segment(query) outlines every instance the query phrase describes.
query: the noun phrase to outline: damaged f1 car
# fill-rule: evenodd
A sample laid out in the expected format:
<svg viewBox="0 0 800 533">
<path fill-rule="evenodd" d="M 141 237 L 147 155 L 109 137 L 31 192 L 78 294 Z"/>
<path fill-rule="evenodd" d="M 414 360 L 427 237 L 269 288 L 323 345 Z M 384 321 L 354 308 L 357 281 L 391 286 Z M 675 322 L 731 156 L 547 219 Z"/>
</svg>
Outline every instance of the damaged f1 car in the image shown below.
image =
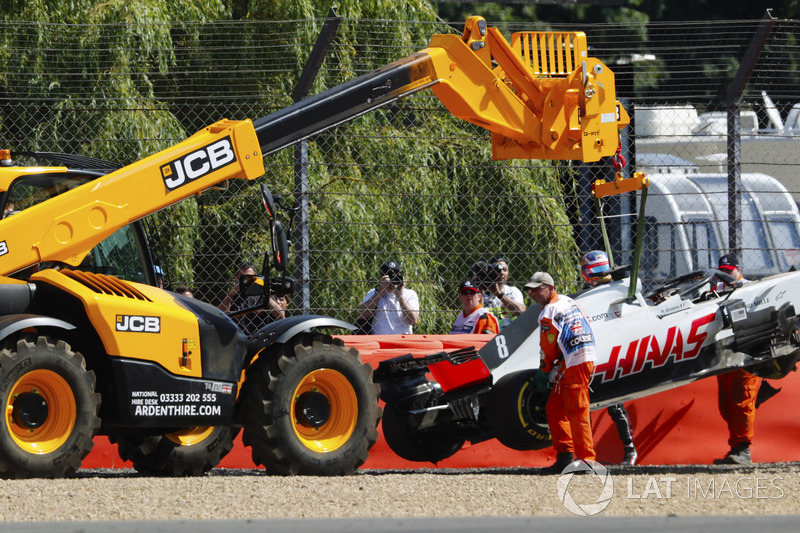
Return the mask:
<svg viewBox="0 0 800 533">
<path fill-rule="evenodd" d="M 612 269 L 612 281 L 572 295 L 585 311 L 594 332 L 597 351 L 590 396 L 592 410 L 663 391 L 738 368 L 766 378 L 779 379 L 794 371 L 800 356 L 800 334 L 796 306 L 800 300 L 800 272 L 787 272 L 742 285 L 724 272 L 711 269 L 692 272 L 643 291 L 640 284 L 631 287 L 631 279 L 638 280 L 638 257 L 634 257 L 633 266 Z M 518 450 L 542 449 L 552 445 L 544 409 L 548 394 L 537 393 L 533 378 L 539 363 L 538 305 L 530 308 L 479 350 L 472 348 L 420 357 L 406 355 L 381 362 L 374 375 L 384 401 L 383 430 L 389 447 L 406 460 L 438 462 L 457 452 L 467 440 L 473 443 L 495 438 L 507 447 Z M 719 293 L 708 289 L 719 280 L 732 287 Z"/>
</svg>

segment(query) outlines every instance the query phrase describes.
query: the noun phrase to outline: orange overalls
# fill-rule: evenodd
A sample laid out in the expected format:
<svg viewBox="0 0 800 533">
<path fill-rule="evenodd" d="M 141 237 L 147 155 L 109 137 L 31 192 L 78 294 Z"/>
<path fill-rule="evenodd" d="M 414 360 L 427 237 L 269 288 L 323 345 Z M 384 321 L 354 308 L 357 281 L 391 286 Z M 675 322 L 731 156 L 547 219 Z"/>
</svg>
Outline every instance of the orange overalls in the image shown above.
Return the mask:
<svg viewBox="0 0 800 533">
<path fill-rule="evenodd" d="M 590 415 L 589 384 L 594 368 L 594 362 L 588 361 L 565 368 L 565 361 L 558 343 L 561 325 L 557 326 L 550 318 L 540 316 L 540 325 L 541 331 L 540 346 L 544 354 L 541 369 L 547 372 L 552 370 L 557 361 L 560 365 L 545 410 L 555 451 L 559 453 L 573 453 L 577 459 L 592 461 L 597 460 L 594 449 Z M 554 293 L 551 305 L 559 296 Z"/>
<path fill-rule="evenodd" d="M 752 443 L 754 433 L 755 403 L 761 379 L 743 369 L 737 369 L 717 376 L 718 386 L 718 403 L 720 414 L 727 424 L 729 433 L 728 443 L 732 448 L 742 443 Z"/>
</svg>

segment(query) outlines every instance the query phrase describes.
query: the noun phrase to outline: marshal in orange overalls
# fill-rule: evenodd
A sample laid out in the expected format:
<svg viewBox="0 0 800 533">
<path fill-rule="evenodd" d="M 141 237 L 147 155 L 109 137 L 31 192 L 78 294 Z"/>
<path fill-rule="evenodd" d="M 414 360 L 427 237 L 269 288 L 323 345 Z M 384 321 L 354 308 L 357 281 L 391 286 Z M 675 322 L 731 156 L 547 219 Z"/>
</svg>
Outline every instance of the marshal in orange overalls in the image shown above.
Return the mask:
<svg viewBox="0 0 800 533">
<path fill-rule="evenodd" d="M 593 334 L 584 314 L 576 302 L 570 298 L 554 292 L 549 302 L 542 311 L 539 318 L 541 331 L 540 346 L 544 354 L 541 369 L 549 373 L 557 363 L 559 368 L 545 410 L 556 453 L 573 453 L 577 459 L 593 462 L 596 458 L 593 443 L 589 404 L 589 383 L 593 374 L 595 355 Z"/>
</svg>

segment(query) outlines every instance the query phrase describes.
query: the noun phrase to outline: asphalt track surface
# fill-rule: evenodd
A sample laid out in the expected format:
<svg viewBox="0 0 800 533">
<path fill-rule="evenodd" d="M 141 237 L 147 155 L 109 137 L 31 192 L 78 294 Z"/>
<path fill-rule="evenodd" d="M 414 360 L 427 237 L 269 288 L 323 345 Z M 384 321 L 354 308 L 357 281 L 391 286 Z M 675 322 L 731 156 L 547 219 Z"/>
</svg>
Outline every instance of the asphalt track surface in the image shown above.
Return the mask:
<svg viewBox="0 0 800 533">
<path fill-rule="evenodd" d="M 572 517 L 552 493 L 559 476 L 546 476 L 537 468 L 390 471 L 372 470 L 341 478 L 269 476 L 263 471 L 217 469 L 200 478 L 148 478 L 130 470 L 82 469 L 72 480 L 0 480 L 0 533 L 103 533 L 218 533 L 361 532 L 426 532 L 493 533 L 582 531 L 588 527 L 591 533 L 695 531 L 705 533 L 741 531 L 763 533 L 800 532 L 800 463 L 773 463 L 742 467 L 702 465 L 607 467 L 614 482 L 614 505 L 592 517 Z M 676 478 L 673 489 L 680 496 L 679 485 L 689 479 L 729 479 L 732 487 L 735 480 L 763 478 L 765 490 L 771 489 L 767 479 L 777 480 L 781 498 L 747 499 L 732 504 L 725 493 L 717 497 L 662 501 L 644 498 L 650 484 L 667 478 Z M 176 502 L 194 503 L 183 512 L 164 516 L 153 511 L 174 506 Z M 256 508 L 237 515 L 234 507 L 245 499 Z M 300 510 L 281 515 L 282 509 L 296 504 Z M 494 498 L 494 506 L 481 507 L 477 504 Z M 75 514 L 62 514 L 73 504 Z M 126 511 L 108 512 L 114 505 Z M 595 476 L 576 476 L 577 481 Z M 462 508 L 452 502 L 466 503 Z M 94 505 L 97 512 L 86 511 Z"/>
</svg>

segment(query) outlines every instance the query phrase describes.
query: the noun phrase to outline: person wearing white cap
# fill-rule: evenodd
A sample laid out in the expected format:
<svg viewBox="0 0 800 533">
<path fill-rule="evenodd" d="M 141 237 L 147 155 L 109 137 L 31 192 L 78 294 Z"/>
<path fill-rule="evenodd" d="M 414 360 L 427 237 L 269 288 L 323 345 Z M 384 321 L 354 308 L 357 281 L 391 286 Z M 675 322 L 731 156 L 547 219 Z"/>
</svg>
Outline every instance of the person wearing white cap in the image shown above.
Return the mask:
<svg viewBox="0 0 800 533">
<path fill-rule="evenodd" d="M 595 354 L 594 336 L 585 314 L 578 304 L 568 296 L 557 294 L 553 279 L 547 272 L 536 272 L 524 287 L 532 299 L 543 308 L 539 316 L 541 361 L 535 377 L 537 390 L 546 390 L 548 382 L 552 382 L 552 390 L 545 407 L 549 427 L 557 457 L 555 463 L 546 469 L 546 473 L 561 473 L 575 458 L 585 461 L 596 461 L 596 456 L 593 444 L 589 404 L 589 384 L 594 370 Z"/>
</svg>

